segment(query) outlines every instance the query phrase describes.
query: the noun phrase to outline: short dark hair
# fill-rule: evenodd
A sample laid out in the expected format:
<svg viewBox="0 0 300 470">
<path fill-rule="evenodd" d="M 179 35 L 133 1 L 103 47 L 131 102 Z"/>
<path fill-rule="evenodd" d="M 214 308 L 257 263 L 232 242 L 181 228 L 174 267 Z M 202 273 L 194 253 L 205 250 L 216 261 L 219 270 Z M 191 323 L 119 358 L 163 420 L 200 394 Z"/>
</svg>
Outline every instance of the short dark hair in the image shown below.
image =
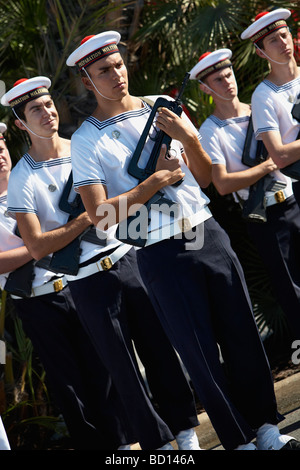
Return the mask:
<svg viewBox="0 0 300 470">
<path fill-rule="evenodd" d="M 16 114 L 20 120 L 22 120 L 26 122 L 25 111 L 25 107 L 27 103 L 25 103 L 14 109 Z"/>
<path fill-rule="evenodd" d="M 255 43 L 258 48 L 260 49 L 264 49 L 263 39 L 265 38 L 263 38 L 259 40 Z"/>
</svg>

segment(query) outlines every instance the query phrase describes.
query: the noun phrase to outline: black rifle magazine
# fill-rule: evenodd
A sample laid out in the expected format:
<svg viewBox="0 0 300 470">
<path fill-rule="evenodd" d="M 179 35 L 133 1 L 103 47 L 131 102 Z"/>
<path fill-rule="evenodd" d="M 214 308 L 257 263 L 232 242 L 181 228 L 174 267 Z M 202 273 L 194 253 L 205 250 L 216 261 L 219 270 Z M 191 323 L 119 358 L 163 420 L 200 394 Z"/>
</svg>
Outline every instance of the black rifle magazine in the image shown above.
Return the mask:
<svg viewBox="0 0 300 470">
<path fill-rule="evenodd" d="M 35 276 L 34 271 L 35 262 L 36 261 L 32 260 L 10 273 L 8 277 L 5 285 L 4 290 L 10 294 L 15 295 L 21 297 L 25 297 L 27 298 L 31 296 L 32 290 L 32 283 Z"/>
</svg>

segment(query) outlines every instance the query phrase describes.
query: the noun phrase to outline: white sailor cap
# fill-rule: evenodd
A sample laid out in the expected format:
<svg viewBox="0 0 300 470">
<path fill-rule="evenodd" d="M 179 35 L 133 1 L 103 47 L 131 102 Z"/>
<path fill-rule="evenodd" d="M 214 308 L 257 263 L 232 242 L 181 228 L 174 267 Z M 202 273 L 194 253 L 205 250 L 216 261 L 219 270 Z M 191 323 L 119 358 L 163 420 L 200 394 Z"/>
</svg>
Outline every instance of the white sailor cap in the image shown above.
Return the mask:
<svg viewBox="0 0 300 470">
<path fill-rule="evenodd" d="M 190 79 L 202 80 L 211 74 L 226 67 L 232 66 L 230 59 L 232 56 L 231 50 L 227 49 L 220 49 L 213 52 L 207 52 L 203 54 L 199 57 L 198 62 L 190 71 Z"/>
<path fill-rule="evenodd" d="M 49 78 L 42 76 L 38 76 L 30 79 L 23 78 L 15 82 L 12 88 L 6 93 L 2 96 L 1 101 L 2 106 L 10 106 L 13 108 L 17 108 L 22 105 L 23 105 L 32 100 L 44 95 L 49 95 L 49 89 L 51 85 L 51 81 Z"/>
<path fill-rule="evenodd" d="M 3 134 L 7 129 L 7 127 L 5 123 L 1 122 L 0 123 L 0 140 L 3 140 L 4 138 Z"/>
<path fill-rule="evenodd" d="M 241 39 L 250 39 L 254 43 L 262 39 L 274 31 L 280 28 L 287 26 L 286 19 L 290 17 L 291 13 L 289 10 L 283 8 L 279 8 L 270 12 L 266 11 L 259 14 L 255 17 L 255 21 L 241 34 Z"/>
<path fill-rule="evenodd" d="M 88 66 L 100 59 L 114 53 L 119 51 L 117 44 L 120 42 L 121 36 L 118 32 L 114 31 L 108 31 L 95 35 L 87 36 L 81 41 L 81 45 L 69 56 L 66 62 L 67 66 L 73 66 L 77 65 L 81 71 L 82 67 L 83 68 Z"/>
</svg>

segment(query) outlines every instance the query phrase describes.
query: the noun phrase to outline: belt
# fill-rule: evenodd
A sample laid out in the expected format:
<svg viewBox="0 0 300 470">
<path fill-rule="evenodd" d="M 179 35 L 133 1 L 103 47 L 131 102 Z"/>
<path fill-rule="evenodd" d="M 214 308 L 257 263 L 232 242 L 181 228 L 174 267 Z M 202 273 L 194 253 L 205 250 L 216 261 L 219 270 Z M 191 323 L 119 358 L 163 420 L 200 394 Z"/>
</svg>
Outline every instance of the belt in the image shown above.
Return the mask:
<svg viewBox="0 0 300 470">
<path fill-rule="evenodd" d="M 264 207 L 268 207 L 276 204 L 284 202 L 285 200 L 293 194 L 293 190 L 284 188 L 272 194 L 264 197 Z"/>
<path fill-rule="evenodd" d="M 194 227 L 198 225 L 213 216 L 207 205 L 198 212 L 191 215 L 190 216 L 175 220 L 172 224 L 167 225 L 164 227 L 160 227 L 148 233 L 148 238 L 146 242 L 145 246 L 147 246 L 172 237 L 182 233 L 190 231 Z"/>
<path fill-rule="evenodd" d="M 122 244 L 116 248 L 114 252 L 107 256 L 105 256 L 96 262 L 90 264 L 84 267 L 80 268 L 76 276 L 70 275 L 66 275 L 67 281 L 75 281 L 81 279 L 102 271 L 107 271 L 111 269 L 113 265 L 123 257 L 132 247 L 131 245 Z"/>
<path fill-rule="evenodd" d="M 65 276 L 62 277 L 51 281 L 50 281 L 40 286 L 33 288 L 32 289 L 31 297 L 35 297 L 47 294 L 56 292 L 60 292 L 67 284 L 67 280 Z M 9 295 L 14 299 L 22 299 L 25 297 L 20 297 L 13 295 Z"/>
</svg>

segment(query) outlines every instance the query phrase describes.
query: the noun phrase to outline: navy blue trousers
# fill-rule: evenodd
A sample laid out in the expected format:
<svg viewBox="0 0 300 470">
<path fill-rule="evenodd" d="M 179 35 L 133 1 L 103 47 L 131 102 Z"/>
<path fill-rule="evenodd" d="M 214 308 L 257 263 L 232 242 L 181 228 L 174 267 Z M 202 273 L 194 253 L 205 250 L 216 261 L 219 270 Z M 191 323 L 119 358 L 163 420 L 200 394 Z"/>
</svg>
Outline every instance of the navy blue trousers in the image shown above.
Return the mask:
<svg viewBox="0 0 300 470">
<path fill-rule="evenodd" d="M 116 449 L 119 445 L 128 443 L 129 438 L 124 431 L 125 427 L 125 415 L 120 401 L 107 371 L 99 359 L 78 318 L 73 300 L 67 286 L 63 291 L 32 298 L 13 301 L 18 315 L 22 321 L 24 331 L 31 340 L 35 350 L 44 366 L 46 373 L 46 378 L 63 415 L 74 446 L 78 450 L 99 450 Z"/>
<path fill-rule="evenodd" d="M 286 316 L 290 329 L 291 337 L 295 339 L 300 339 L 300 209 L 293 195 L 284 202 L 267 207 L 267 222 L 259 224 L 255 223 L 247 223 L 248 232 L 256 247 L 264 263 L 272 284 L 274 294 L 282 308 Z"/>
<path fill-rule="evenodd" d="M 192 249 L 191 243 L 187 244 L 185 238 L 165 240 L 142 249 L 137 252 L 138 261 L 141 274 L 166 333 L 183 360 L 201 402 L 204 406 L 224 448 L 233 449 L 239 445 L 250 441 L 255 435 L 255 430 L 266 422 L 275 424 L 282 419 L 277 412 L 273 383 L 268 361 L 256 327 L 241 265 L 231 247 L 229 238 L 212 217 L 204 223 L 204 246 L 200 249 Z M 224 365 L 220 362 L 218 345 L 222 354 Z"/>
<path fill-rule="evenodd" d="M 128 413 L 128 423 L 135 438 L 143 449 L 156 449 L 174 438 L 179 431 L 198 425 L 193 395 L 176 354 L 162 328 L 147 294 L 138 270 L 135 250 L 132 249 L 108 271 L 99 273 L 68 283 L 73 296 L 80 319 L 93 343 L 95 348 L 110 374 L 124 406 Z M 158 408 L 154 407 L 146 392 L 143 380 L 138 369 L 132 343 L 133 339 L 138 354 L 145 368 L 148 384 Z"/>
<path fill-rule="evenodd" d="M 293 188 L 293 192 L 296 200 L 299 206 L 300 206 L 300 181 L 294 181 L 292 184 Z"/>
</svg>

